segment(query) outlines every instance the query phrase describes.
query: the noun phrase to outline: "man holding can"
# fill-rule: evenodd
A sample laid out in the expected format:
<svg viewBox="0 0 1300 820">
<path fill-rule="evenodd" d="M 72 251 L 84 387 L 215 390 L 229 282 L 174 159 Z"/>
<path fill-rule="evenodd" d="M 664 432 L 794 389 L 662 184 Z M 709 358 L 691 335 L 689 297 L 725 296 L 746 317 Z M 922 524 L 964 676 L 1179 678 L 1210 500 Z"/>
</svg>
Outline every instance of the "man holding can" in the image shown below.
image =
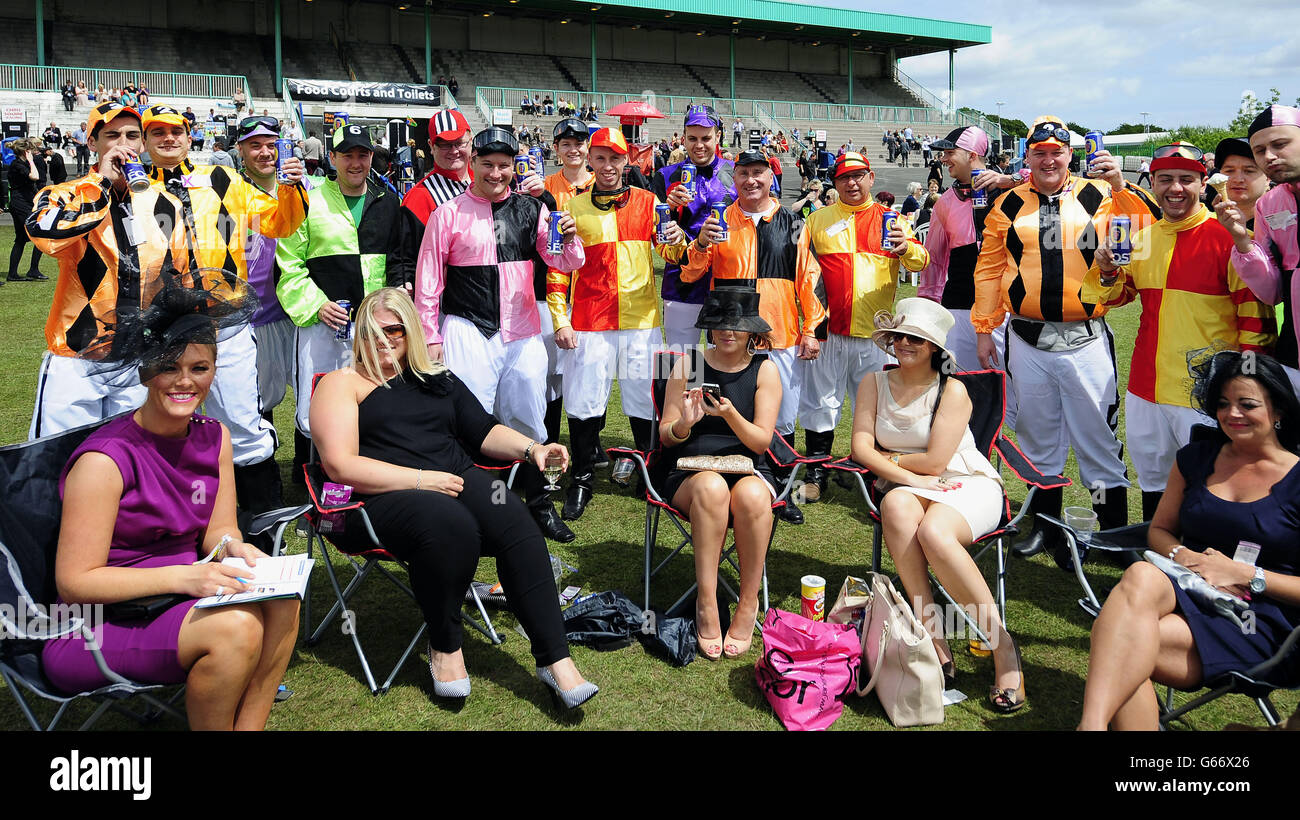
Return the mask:
<svg viewBox="0 0 1300 820">
<path fill-rule="evenodd" d="M 511 192 L 518 142 L 510 131 L 490 126 L 471 140 L 473 183 L 465 193 L 439 206 L 430 217 L 420 248 L 415 285 L 415 302 L 433 360 L 444 362 L 501 423 L 541 441 L 546 437 L 544 420 L 547 360 L 536 306 L 535 268 L 545 264 L 558 271 L 573 271 L 586 261 L 571 214 L 556 215 L 561 253 L 549 254 L 552 214 L 541 198 Z M 543 533 L 554 540 L 570 541 L 574 535 L 560 520 L 542 486 L 541 472 L 528 466 L 524 475 L 529 506 Z"/>
<path fill-rule="evenodd" d="M 1020 448 L 1046 475 L 1062 473 L 1070 445 L 1074 447 L 1082 480 L 1091 494 L 1102 529 L 1127 523 L 1127 480 L 1121 444 L 1116 435 L 1119 403 L 1113 336 L 1103 318 L 1106 306 L 1081 300 L 1079 288 L 1114 214 L 1129 217 L 1136 231 L 1158 218 L 1158 208 L 1143 190 L 1124 181 L 1120 163 L 1104 150 L 1098 152 L 1091 166 L 1092 179 L 1070 175 L 1070 133 L 1060 118 L 1044 116 L 1035 119 L 1028 135 L 1026 161 L 1030 178 L 997 198 L 990 209 L 975 270 L 975 298 L 971 314 L 981 366 L 994 367 L 1002 362 L 992 335 L 1011 312 L 1004 359 L 1020 409 L 1015 426 Z M 1060 517 L 1064 488 L 1036 491 L 1032 511 Z M 1023 557 L 1042 551 L 1048 530 L 1036 526 L 1029 538 L 1013 549 Z"/>
<path fill-rule="evenodd" d="M 564 405 L 567 410 L 573 471 L 562 515 L 565 520 L 578 520 L 592 497 L 594 482 L 593 454 L 616 372 L 619 378 L 623 409 L 629 418 L 636 448 L 645 452 L 653 446 L 652 363 L 660 346 L 660 321 L 651 253 L 652 247 L 664 258 L 680 258 L 686 241 L 680 226 L 667 223 L 660 242 L 655 244 L 656 198 L 647 190 L 627 186 L 622 177 L 628 161 L 628 144 L 620 131 L 605 127 L 591 136 L 588 159 L 594 175 L 593 189 L 570 200 L 569 207 L 586 256 L 583 265 L 571 273 L 555 267 L 548 276 L 547 299 L 561 357 Z"/>
<path fill-rule="evenodd" d="M 931 142 L 932 147 L 954 182 L 933 207 L 925 243 L 931 261 L 919 276 L 918 296 L 938 302 L 954 316 L 954 323 L 947 336 L 946 348 L 952 353 L 961 370 L 974 370 L 980 367 L 975 333 L 970 321 L 970 311 L 975 299 L 974 273 L 980 249 L 981 238 L 991 203 L 1002 190 L 1018 183 L 1020 179 L 987 170 L 985 158 L 990 146 L 988 135 L 976 126 L 964 126 L 953 130 L 944 139 Z M 1014 428 L 1016 415 L 1015 395 L 1008 384 L 1004 423 Z M 1004 358 L 1005 344 L 1005 322 L 994 330 L 995 347 Z"/>
<path fill-rule="evenodd" d="M 1300 197 L 1300 110 L 1290 106 L 1272 105 L 1259 114 L 1248 129 L 1249 144 L 1258 166 L 1276 186 L 1257 200 L 1254 209 L 1254 236 L 1250 235 L 1243 211 L 1230 200 L 1215 205 L 1217 216 L 1233 238 L 1232 264 L 1258 297 L 1268 304 L 1282 304 L 1284 313 L 1274 357 L 1288 369 L 1293 386 L 1300 393 L 1300 324 L 1296 324 L 1294 312 L 1300 301 L 1300 279 L 1295 274 L 1300 265 L 1300 231 L 1297 201 Z"/>
<path fill-rule="evenodd" d="M 1206 176 L 1201 150 L 1187 143 L 1176 143 L 1156 148 L 1151 166 L 1152 192 L 1162 212 L 1162 219 L 1133 234 L 1130 262 L 1120 264 L 1108 242 L 1099 249 L 1081 288 L 1081 300 L 1115 310 L 1141 296 L 1142 314 L 1132 358 L 1125 400 L 1126 438 L 1142 492 L 1143 521 L 1153 518 L 1178 450 L 1189 442 L 1191 427 L 1206 420 L 1193 405 L 1189 362 L 1227 347 L 1265 352 L 1277 341 L 1272 309 L 1255 298 L 1230 263 L 1233 240 L 1201 202 Z"/>
<path fill-rule="evenodd" d="M 719 220 L 711 214 L 690 246 L 682 269 L 682 281 L 695 282 L 711 270 L 713 287 L 732 286 L 758 291 L 760 316 L 772 327 L 770 349 L 765 351 L 780 375 L 782 398 L 775 430 L 792 443 L 805 369 L 802 362 L 816 360 L 822 346 L 814 334 L 827 317 L 821 272 L 807 243 L 799 243 L 805 223 L 771 194 L 772 170 L 762 151 L 745 150 L 736 159 L 734 178 L 738 199 L 724 211 L 729 237 L 720 242 Z M 788 523 L 803 523 L 803 514 L 791 501 L 779 513 Z"/>
<path fill-rule="evenodd" d="M 274 254 L 281 273 L 275 290 L 281 304 L 298 329 L 296 337 L 296 430 L 310 438 L 309 412 L 314 376 L 350 365 L 352 348 L 350 308 L 355 308 L 368 293 L 387 285 L 399 285 L 413 278 L 406 221 L 400 217 L 398 196 L 383 185 L 370 180 L 373 147 L 366 127 L 348 124 L 335 130 L 330 140 L 330 162 L 336 170 L 336 179 L 318 179 L 311 191 L 312 207 L 307 218 L 294 234 L 279 241 Z"/>
<path fill-rule="evenodd" d="M 719 156 L 723 123 L 712 107 L 705 105 L 691 105 L 687 111 L 684 122 L 683 145 L 687 152 L 687 159 L 666 166 L 655 173 L 651 188 L 660 202 L 670 205 L 672 219 L 685 232 L 688 242 L 696 238 L 714 202 L 732 203 L 736 196 L 733 180 L 734 163 Z M 695 325 L 709 285 L 702 280 L 687 284 L 681 280 L 681 267 L 676 260 L 669 260 L 664 269 L 662 292 L 664 303 L 664 336 L 668 345 L 676 347 L 699 344 L 701 330 Z"/>
<path fill-rule="evenodd" d="M 247 281 L 246 236 L 250 231 L 277 238 L 288 236 L 300 225 L 307 211 L 307 194 L 300 184 L 303 168 L 300 159 L 285 160 L 286 183 L 278 184 L 275 197 L 263 192 L 230 169 L 222 166 L 196 166 L 189 160 L 190 136 L 187 120 L 172 106 L 154 105 L 143 112 L 144 144 L 153 162 L 151 177 L 182 203 L 192 266 L 224 269 Z M 255 341 L 249 325 L 225 329 L 218 339 L 217 375 L 205 406 L 208 413 L 224 423 L 230 431 L 235 467 L 235 480 L 239 505 L 245 512 L 260 512 L 278 505 L 279 471 L 273 458 L 276 443 L 274 427 L 264 419 L 257 385 Z"/>
<path fill-rule="evenodd" d="M 111 343 L 104 335 L 119 310 L 147 308 L 160 288 L 167 269 L 188 270 L 188 249 L 183 225 L 181 203 L 155 183 L 136 193 L 129 189 L 124 166 L 137 162 L 144 145 L 139 113 L 116 102 L 103 102 L 90 111 L 86 141 L 99 160 L 84 177 L 42 189 L 25 226 L 35 247 L 58 260 L 59 274 L 45 330 L 47 345 L 41 367 L 29 437 L 36 438 L 90 424 L 139 406 L 147 394 L 134 369 L 105 374 L 96 371 L 97 347 Z"/>
<path fill-rule="evenodd" d="M 900 266 L 916 273 L 930 262 L 925 246 L 913 240 L 905 220 L 895 219 L 886 234 L 886 216 L 898 216 L 873 199 L 871 192 L 875 177 L 868 159 L 860 153 L 847 151 L 836 160 L 831 176 L 840 199 L 810 214 L 798 242 L 812 253 L 801 255 L 797 277 L 815 276 L 814 264 L 820 269 L 829 315 L 826 338 L 816 359 L 802 362 L 804 372 L 799 414 L 805 430 L 807 456 L 829 456 L 846 391 L 853 402 L 860 382 L 869 372 L 883 369 L 890 359 L 871 339 L 876 312 L 893 309 Z M 807 502 L 819 501 L 826 488 L 826 469 L 816 464 L 809 472 L 809 482 L 803 493 Z"/>
</svg>

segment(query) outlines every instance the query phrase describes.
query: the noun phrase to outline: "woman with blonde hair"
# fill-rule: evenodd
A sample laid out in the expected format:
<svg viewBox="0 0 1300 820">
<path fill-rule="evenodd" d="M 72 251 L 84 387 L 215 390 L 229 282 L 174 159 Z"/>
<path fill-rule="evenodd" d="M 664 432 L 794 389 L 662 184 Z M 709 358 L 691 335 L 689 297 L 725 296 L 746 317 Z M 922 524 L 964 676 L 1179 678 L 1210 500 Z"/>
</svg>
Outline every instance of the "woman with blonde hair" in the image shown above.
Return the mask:
<svg viewBox="0 0 1300 820">
<path fill-rule="evenodd" d="M 529 638 L 539 678 L 565 708 L 575 708 L 597 694 L 597 686 L 584 680 L 570 657 L 545 540 L 523 502 L 513 493 L 501 492 L 496 480 L 473 463 L 472 451 L 500 461 L 523 459 L 543 470 L 548 463 L 567 469 L 569 456 L 562 444 L 542 444 L 496 422 L 464 384 L 444 365 L 432 361 L 412 301 L 401 288 L 382 288 L 365 297 L 356 311 L 353 366 L 332 372 L 320 379 L 311 403 L 310 424 L 323 468 L 331 480 L 352 486 L 385 548 L 408 564 L 414 592 L 429 628 L 430 671 L 436 696 L 462 699 L 471 693 L 462 650 L 461 604 L 481 556 L 493 556 L 510 605 Z M 344 528 L 354 539 L 365 527 L 354 512 Z"/>
</svg>

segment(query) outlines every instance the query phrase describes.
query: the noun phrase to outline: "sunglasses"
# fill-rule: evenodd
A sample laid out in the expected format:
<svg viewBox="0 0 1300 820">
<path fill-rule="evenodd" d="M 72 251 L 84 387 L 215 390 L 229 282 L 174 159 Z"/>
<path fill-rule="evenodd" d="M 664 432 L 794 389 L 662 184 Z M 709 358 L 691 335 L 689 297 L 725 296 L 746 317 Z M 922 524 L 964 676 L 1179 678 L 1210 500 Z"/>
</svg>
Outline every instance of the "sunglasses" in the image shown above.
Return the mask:
<svg viewBox="0 0 1300 820">
<path fill-rule="evenodd" d="M 280 129 L 280 123 L 277 118 L 269 116 L 255 116 L 253 117 L 247 117 L 241 120 L 238 127 L 238 132 L 242 137 L 256 130 L 260 125 L 278 133 Z"/>
<path fill-rule="evenodd" d="M 1063 124 L 1049 121 L 1041 124 L 1033 131 L 1027 141 L 1028 144 L 1045 141 L 1049 139 L 1055 139 L 1068 146 L 1070 142 L 1070 134 Z"/>
<path fill-rule="evenodd" d="M 1181 157 L 1191 159 L 1197 161 L 1201 161 L 1204 156 L 1204 152 L 1195 146 L 1182 144 L 1172 144 L 1159 147 L 1153 152 L 1153 159 L 1173 157 Z"/>
<path fill-rule="evenodd" d="M 388 339 L 393 341 L 406 338 L 406 328 L 401 324 L 395 324 L 384 326 L 380 329 Z"/>
<path fill-rule="evenodd" d="M 894 342 L 905 340 L 912 345 L 919 345 L 928 340 L 922 337 L 911 334 L 894 332 L 892 338 Z"/>
</svg>

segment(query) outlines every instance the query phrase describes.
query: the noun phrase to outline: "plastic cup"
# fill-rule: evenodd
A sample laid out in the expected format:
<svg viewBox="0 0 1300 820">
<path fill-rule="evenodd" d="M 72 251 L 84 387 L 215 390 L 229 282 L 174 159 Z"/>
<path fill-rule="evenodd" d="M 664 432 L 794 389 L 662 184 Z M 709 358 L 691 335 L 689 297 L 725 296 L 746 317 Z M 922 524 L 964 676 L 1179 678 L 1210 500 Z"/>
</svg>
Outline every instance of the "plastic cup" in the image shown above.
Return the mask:
<svg viewBox="0 0 1300 820">
<path fill-rule="evenodd" d="M 1097 527 L 1097 514 L 1091 509 L 1084 507 L 1067 507 L 1064 511 L 1064 522 L 1075 534 L 1078 541 L 1084 544 L 1090 544 L 1093 532 Z"/>
</svg>

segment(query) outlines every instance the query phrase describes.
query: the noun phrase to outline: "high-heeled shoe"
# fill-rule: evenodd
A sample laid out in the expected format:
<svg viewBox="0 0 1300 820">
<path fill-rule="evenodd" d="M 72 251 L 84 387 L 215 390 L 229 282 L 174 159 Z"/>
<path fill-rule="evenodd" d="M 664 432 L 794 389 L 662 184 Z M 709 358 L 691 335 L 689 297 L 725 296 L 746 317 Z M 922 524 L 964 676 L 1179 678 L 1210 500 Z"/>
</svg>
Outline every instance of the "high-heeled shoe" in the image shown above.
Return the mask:
<svg viewBox="0 0 1300 820">
<path fill-rule="evenodd" d="M 945 691 L 956 688 L 956 679 L 955 662 L 951 659 L 941 665 Z"/>
<path fill-rule="evenodd" d="M 429 649 L 429 668 L 433 682 L 434 693 L 438 698 L 453 699 L 465 699 L 471 694 L 471 682 L 468 676 L 455 680 L 447 682 L 439 680 L 434 670 L 434 651 L 430 644 Z"/>
<path fill-rule="evenodd" d="M 751 624 L 747 638 L 743 639 L 739 639 L 733 636 L 729 631 L 726 635 L 722 651 L 724 656 L 730 659 L 734 659 L 743 655 L 749 651 L 753 642 L 753 638 L 754 624 Z"/>
<path fill-rule="evenodd" d="M 566 709 L 571 710 L 576 708 L 588 701 L 598 693 L 599 689 L 596 684 L 586 681 L 568 690 L 561 689 L 548 667 L 536 667 L 537 678 L 548 687 L 553 701 L 557 707 L 562 706 Z"/>
<path fill-rule="evenodd" d="M 1000 689 L 995 686 L 990 688 L 989 699 L 990 706 L 996 711 L 1003 714 L 1008 714 L 1018 711 L 1026 704 L 1027 698 L 1022 658 L 1020 649 L 1017 644 L 1015 647 L 1018 673 L 1020 678 L 1018 687 L 1014 689 Z"/>
<path fill-rule="evenodd" d="M 707 638 L 702 637 L 699 631 L 700 616 L 698 607 L 697 606 L 695 625 L 695 635 L 700 654 L 708 660 L 715 661 L 722 657 L 724 649 L 722 634 L 715 638 Z"/>
</svg>

